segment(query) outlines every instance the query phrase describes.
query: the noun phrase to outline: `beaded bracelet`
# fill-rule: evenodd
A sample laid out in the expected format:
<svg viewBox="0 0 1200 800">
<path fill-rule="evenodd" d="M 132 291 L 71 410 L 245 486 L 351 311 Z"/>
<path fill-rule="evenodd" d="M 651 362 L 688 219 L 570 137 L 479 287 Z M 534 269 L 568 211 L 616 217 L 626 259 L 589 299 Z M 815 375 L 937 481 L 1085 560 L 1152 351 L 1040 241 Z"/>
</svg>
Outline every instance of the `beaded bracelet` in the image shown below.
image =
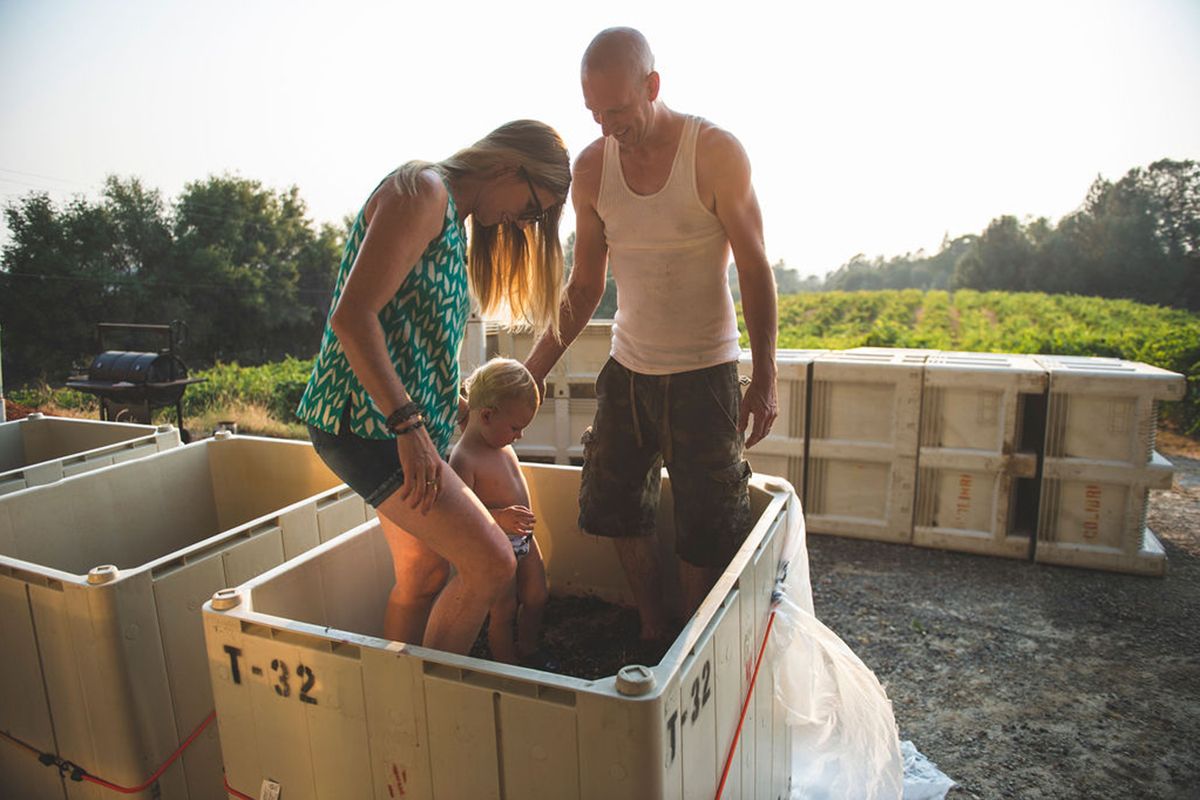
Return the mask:
<svg viewBox="0 0 1200 800">
<path fill-rule="evenodd" d="M 409 433 L 417 429 L 425 426 L 425 421 L 422 416 L 418 415 L 415 422 L 401 429 L 393 429 L 393 431 L 398 437 Z"/>
<path fill-rule="evenodd" d="M 411 418 L 420 414 L 421 408 L 415 401 L 410 401 L 393 411 L 386 419 L 385 426 L 393 432 L 398 432 L 398 427 L 403 423 Z"/>
</svg>

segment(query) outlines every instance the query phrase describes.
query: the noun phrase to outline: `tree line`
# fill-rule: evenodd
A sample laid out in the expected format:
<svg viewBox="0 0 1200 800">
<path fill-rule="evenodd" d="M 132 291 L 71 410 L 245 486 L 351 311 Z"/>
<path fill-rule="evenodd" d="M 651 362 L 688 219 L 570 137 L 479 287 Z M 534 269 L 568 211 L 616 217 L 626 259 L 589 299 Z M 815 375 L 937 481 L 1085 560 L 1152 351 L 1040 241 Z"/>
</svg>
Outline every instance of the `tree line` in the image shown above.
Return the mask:
<svg viewBox="0 0 1200 800">
<path fill-rule="evenodd" d="M 10 236 L 0 260 L 0 324 L 4 375 L 12 386 L 39 377 L 59 384 L 97 352 L 96 322 L 186 323 L 185 361 L 194 368 L 234 359 L 256 364 L 290 355 L 310 356 L 318 347 L 344 239 L 344 229 L 311 223 L 297 188 L 277 192 L 249 179 L 226 175 L 188 183 L 173 204 L 135 178 L 108 178 L 97 200 L 79 196 L 59 207 L 44 193 L 30 193 L 3 209 Z"/>
<path fill-rule="evenodd" d="M 1009 215 L 995 218 L 982 233 L 944 239 L 940 251 L 930 256 L 923 251 L 887 259 L 859 255 L 826 276 L 821 285 L 806 287 L 827 290 L 926 289 L 964 289 L 1071 294 L 1130 299 L 1146 303 L 1200 310 L 1200 163 L 1162 159 L 1146 167 L 1133 168 L 1115 183 L 1098 176 L 1078 209 L 1055 224 L 1046 218 L 1024 219 Z"/>
</svg>

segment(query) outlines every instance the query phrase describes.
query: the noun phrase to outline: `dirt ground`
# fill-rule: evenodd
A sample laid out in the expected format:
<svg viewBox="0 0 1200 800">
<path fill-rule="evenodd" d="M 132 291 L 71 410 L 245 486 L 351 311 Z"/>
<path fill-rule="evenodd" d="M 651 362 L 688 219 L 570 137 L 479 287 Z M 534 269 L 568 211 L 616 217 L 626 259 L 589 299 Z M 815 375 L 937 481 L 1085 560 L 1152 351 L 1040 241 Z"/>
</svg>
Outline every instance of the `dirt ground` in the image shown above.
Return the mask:
<svg viewBox="0 0 1200 800">
<path fill-rule="evenodd" d="M 960 785 L 948 798 L 1200 798 L 1200 446 L 1194 441 L 1165 434 L 1157 447 L 1176 467 L 1173 489 L 1151 492 L 1148 524 L 1167 550 L 1168 572 L 1164 578 L 1147 578 L 816 535 L 808 539 L 817 616 L 842 637 L 882 681 L 892 702 L 900 733 Z"/>
</svg>

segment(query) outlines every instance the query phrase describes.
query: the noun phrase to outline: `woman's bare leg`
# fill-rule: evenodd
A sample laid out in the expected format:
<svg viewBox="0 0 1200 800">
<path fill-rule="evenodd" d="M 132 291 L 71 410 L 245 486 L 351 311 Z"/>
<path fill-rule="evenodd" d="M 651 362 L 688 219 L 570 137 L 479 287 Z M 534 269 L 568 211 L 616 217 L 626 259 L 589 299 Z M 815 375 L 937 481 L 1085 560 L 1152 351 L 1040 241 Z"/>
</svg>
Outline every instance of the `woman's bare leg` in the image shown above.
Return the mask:
<svg viewBox="0 0 1200 800">
<path fill-rule="evenodd" d="M 386 517 L 378 516 L 392 555 L 396 582 L 389 599 L 384 622 L 384 636 L 394 641 L 421 644 L 432 604 L 449 577 L 449 562 Z"/>
<path fill-rule="evenodd" d="M 411 508 L 395 492 L 377 508 L 378 514 L 454 565 L 456 573 L 444 587 L 432 606 L 422 644 L 428 647 L 461 654 L 468 652 L 480 629 L 489 607 L 512 580 L 515 572 L 515 558 L 508 539 L 478 499 L 452 470 L 445 468 L 441 470 L 441 490 L 430 511 L 425 515 Z"/>
</svg>

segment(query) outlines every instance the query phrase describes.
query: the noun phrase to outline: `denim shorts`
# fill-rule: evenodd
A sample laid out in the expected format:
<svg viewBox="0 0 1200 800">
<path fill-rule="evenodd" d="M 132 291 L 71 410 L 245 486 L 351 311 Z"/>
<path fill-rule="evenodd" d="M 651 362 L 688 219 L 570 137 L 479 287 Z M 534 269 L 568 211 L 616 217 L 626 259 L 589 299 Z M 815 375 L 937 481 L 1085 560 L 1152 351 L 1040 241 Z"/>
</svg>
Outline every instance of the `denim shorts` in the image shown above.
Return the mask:
<svg viewBox="0 0 1200 800">
<path fill-rule="evenodd" d="M 363 438 L 352 433 L 348 420 L 343 420 L 339 433 L 334 435 L 309 425 L 308 430 L 310 439 L 316 452 L 332 472 L 373 507 L 377 507 L 402 485 L 404 479 L 399 459 L 395 438 L 380 440 Z"/>
<path fill-rule="evenodd" d="M 753 525 L 747 485 L 752 471 L 743 456 L 743 437 L 738 428 L 741 396 L 736 362 L 670 375 L 635 374 L 610 357 L 596 379 L 597 410 L 592 426 L 583 433 L 584 461 L 581 478 L 579 525 L 587 533 L 608 537 L 633 537 L 654 535 L 660 495 L 660 470 L 665 464 L 671 479 L 676 535 L 676 553 L 684 562 L 701 567 L 725 567 Z"/>
</svg>

